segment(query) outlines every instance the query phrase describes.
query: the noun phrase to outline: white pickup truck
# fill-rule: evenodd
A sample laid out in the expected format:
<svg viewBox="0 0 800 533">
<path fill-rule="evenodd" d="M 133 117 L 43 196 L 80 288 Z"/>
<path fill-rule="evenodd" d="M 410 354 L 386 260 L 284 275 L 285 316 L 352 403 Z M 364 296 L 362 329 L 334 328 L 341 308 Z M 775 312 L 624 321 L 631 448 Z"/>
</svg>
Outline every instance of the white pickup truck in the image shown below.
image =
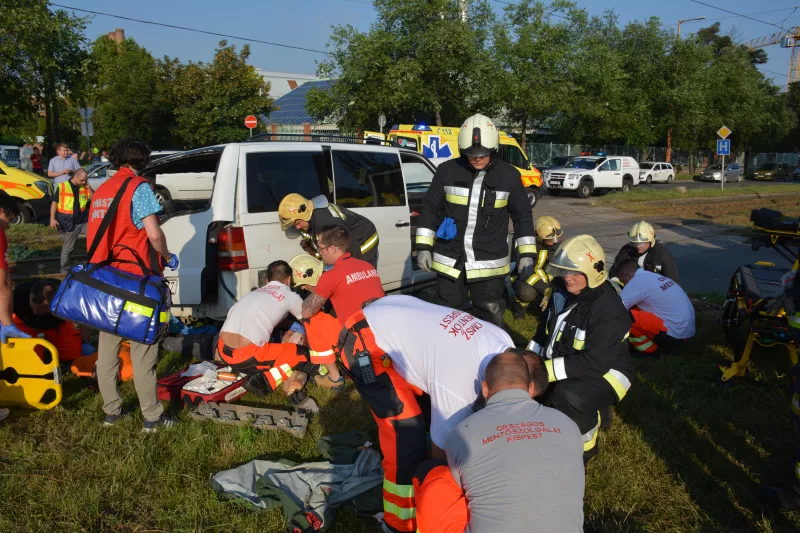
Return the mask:
<svg viewBox="0 0 800 533">
<path fill-rule="evenodd" d="M 411 256 L 411 233 L 406 176 L 419 180 L 421 172 L 433 175 L 435 167 L 419 153 L 404 148 L 345 142 L 261 142 L 255 141 L 209 147 L 168 156 L 150 165 L 143 174 L 147 177 L 165 179 L 167 174 L 212 173 L 213 188 L 207 201 L 198 200 L 194 210 L 172 213 L 162 224 L 170 250 L 180 258 L 179 270 L 165 272 L 173 297 L 173 314 L 183 317 L 202 317 L 223 320 L 234 301 L 258 287 L 267 265 L 276 260 L 288 260 L 303 252 L 298 241 L 289 239 L 280 229 L 277 208 L 282 198 L 289 193 L 299 193 L 308 198 L 324 194 L 329 201 L 364 215 L 374 223 L 379 233 L 378 271 L 386 291 L 410 288 L 433 280 L 435 275 L 418 270 Z"/>
<path fill-rule="evenodd" d="M 564 167 L 545 170 L 544 177 L 544 183 L 550 195 L 556 196 L 565 190 L 574 191 L 579 198 L 588 198 L 597 189 L 618 189 L 624 191 L 628 191 L 639 184 L 640 171 L 638 163 L 634 158 L 626 156 L 583 156 L 571 158 Z"/>
</svg>

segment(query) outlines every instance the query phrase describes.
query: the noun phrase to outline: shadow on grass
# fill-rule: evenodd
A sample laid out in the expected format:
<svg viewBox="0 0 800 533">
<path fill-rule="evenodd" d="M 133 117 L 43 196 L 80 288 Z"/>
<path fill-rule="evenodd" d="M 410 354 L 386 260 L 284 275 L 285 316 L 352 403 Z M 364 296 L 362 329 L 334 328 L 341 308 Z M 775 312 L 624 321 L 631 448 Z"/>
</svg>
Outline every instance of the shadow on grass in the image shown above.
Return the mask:
<svg viewBox="0 0 800 533">
<path fill-rule="evenodd" d="M 745 378 L 732 388 L 714 384 L 715 366 L 726 352 L 712 316 L 703 314 L 698 317 L 698 330 L 706 333 L 695 339 L 681 352 L 661 358 L 636 360 L 637 380 L 628 395 L 616 410 L 624 422 L 639 429 L 644 439 L 664 462 L 677 481 L 683 484 L 693 500 L 707 516 L 712 530 L 731 531 L 797 531 L 800 524 L 800 514 L 771 514 L 771 521 L 763 516 L 764 510 L 755 497 L 755 490 L 761 481 L 772 483 L 786 477 L 791 460 L 793 439 L 784 371 L 788 370 L 788 357 L 779 350 L 758 351 L 754 356 L 755 364 L 762 368 L 759 382 Z"/>
</svg>

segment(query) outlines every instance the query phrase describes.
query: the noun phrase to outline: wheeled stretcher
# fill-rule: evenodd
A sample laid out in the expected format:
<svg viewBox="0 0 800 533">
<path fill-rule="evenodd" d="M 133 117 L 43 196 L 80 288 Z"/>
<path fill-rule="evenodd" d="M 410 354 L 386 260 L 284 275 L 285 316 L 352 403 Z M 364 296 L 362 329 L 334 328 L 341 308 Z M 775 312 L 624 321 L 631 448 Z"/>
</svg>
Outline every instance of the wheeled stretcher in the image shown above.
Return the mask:
<svg viewBox="0 0 800 533">
<path fill-rule="evenodd" d="M 782 288 L 781 279 L 787 273 L 787 269 L 778 267 L 770 262 L 758 262 L 739 267 L 732 278 L 723 310 L 722 321 L 725 337 L 737 353 L 741 347 L 737 335 L 742 324 L 748 327 L 748 335 L 739 359 L 728 366 L 719 365 L 722 383 L 737 377 L 745 376 L 753 348 L 757 344 L 765 347 L 782 346 L 787 349 L 792 365 L 798 363 L 798 347 L 789 330 L 788 317 L 783 309 L 768 311 L 764 307 L 781 293 Z M 783 216 L 780 212 L 766 209 L 752 211 L 750 218 L 753 230 L 752 249 L 757 250 L 764 246 L 773 248 L 792 264 L 791 270 L 797 271 L 800 264 L 800 219 Z"/>
</svg>

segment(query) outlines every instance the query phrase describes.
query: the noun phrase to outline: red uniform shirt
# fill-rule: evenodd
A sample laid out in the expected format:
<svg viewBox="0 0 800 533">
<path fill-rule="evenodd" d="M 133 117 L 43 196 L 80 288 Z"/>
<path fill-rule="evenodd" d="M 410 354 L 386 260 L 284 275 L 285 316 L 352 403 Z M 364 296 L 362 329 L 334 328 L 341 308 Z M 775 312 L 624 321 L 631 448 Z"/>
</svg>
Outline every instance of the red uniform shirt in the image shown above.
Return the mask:
<svg viewBox="0 0 800 533">
<path fill-rule="evenodd" d="M 338 259 L 332 268 L 322 274 L 314 291 L 318 296 L 331 300 L 338 319 L 343 326 L 351 315 L 362 308 L 363 304 L 367 301 L 385 296 L 378 272 L 370 263 L 353 257 L 348 253 Z"/>
</svg>

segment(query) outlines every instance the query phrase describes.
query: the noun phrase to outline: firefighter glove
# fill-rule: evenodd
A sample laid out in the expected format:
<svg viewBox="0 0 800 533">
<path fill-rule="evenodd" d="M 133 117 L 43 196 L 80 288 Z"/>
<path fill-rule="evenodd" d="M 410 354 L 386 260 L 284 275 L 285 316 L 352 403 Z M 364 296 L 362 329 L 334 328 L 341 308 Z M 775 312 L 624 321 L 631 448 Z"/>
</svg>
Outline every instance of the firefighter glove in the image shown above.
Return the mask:
<svg viewBox="0 0 800 533">
<path fill-rule="evenodd" d="M 534 267 L 534 263 L 533 258 L 526 257 L 519 260 L 518 267 L 519 277 L 522 279 L 528 279 L 532 275 Z"/>
<path fill-rule="evenodd" d="M 4 325 L 0 326 L 0 337 L 2 341 L 2 344 L 7 344 L 8 339 L 15 338 L 31 338 L 30 335 L 21 331 L 13 324 L 9 325 Z"/>
<path fill-rule="evenodd" d="M 553 289 L 552 287 L 548 287 L 545 291 L 545 293 L 540 303 L 540 310 L 545 311 L 549 303 L 550 299 L 552 295 Z"/>
<path fill-rule="evenodd" d="M 425 272 L 432 272 L 432 255 L 430 251 L 420 250 L 417 254 L 417 263 L 421 270 Z"/>
</svg>

